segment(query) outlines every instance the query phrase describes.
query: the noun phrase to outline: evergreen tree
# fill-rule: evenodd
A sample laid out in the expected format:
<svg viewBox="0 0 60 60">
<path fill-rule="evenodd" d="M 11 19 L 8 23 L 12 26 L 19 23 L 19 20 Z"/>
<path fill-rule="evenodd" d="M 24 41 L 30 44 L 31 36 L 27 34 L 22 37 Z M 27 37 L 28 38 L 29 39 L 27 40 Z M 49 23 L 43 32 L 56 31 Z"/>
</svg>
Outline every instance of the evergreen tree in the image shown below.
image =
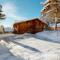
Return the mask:
<svg viewBox="0 0 60 60">
<path fill-rule="evenodd" d="M 3 12 L 2 9 L 2 5 L 0 5 L 0 20 L 6 19 L 5 18 L 5 14 L 1 13 Z"/>
</svg>

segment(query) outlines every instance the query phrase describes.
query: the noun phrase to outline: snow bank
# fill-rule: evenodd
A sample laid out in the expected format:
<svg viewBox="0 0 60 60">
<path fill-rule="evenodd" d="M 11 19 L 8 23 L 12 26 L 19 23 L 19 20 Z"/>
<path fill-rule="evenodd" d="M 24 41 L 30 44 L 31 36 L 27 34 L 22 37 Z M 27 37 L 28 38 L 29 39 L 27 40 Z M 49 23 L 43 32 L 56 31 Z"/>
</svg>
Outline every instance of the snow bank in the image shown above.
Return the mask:
<svg viewBox="0 0 60 60">
<path fill-rule="evenodd" d="M 35 36 L 37 38 L 49 41 L 57 42 L 60 43 L 60 31 L 43 31 L 45 32 L 36 33 Z"/>
<path fill-rule="evenodd" d="M 18 59 L 24 60 L 22 58 L 18 58 L 11 53 L 7 47 L 5 42 L 2 40 L 0 42 L 0 60 L 20 60 Z"/>
</svg>

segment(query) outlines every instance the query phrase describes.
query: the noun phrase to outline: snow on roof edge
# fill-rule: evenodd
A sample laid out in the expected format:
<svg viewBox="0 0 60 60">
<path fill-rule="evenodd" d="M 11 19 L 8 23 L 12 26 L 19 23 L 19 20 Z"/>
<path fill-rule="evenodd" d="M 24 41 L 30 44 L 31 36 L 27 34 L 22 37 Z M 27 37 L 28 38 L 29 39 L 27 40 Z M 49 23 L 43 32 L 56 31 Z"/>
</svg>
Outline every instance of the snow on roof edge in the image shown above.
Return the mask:
<svg viewBox="0 0 60 60">
<path fill-rule="evenodd" d="M 27 21 L 36 20 L 36 19 L 42 21 L 44 24 L 45 22 L 39 18 L 33 18 L 31 19 L 30 19 L 18 20 L 15 21 L 14 24 L 17 23 L 19 23 Z"/>
</svg>

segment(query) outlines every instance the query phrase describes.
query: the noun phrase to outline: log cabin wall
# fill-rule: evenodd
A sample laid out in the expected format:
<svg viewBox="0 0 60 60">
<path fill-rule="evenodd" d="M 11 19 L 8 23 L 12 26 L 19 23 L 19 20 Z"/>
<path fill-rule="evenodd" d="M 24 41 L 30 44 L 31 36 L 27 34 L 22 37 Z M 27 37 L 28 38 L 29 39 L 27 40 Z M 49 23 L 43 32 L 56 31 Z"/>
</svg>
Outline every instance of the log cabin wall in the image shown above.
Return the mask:
<svg viewBox="0 0 60 60">
<path fill-rule="evenodd" d="M 45 26 L 46 26 L 46 24 L 38 19 L 34 19 L 32 20 L 27 21 L 23 22 L 20 22 L 16 23 L 13 25 L 14 31 L 14 33 L 20 34 L 27 33 L 34 33 L 32 34 L 43 31 Z"/>
<path fill-rule="evenodd" d="M 56 30 L 60 30 L 60 27 L 58 27 L 55 29 L 55 27 L 49 27 L 49 30 Z"/>
</svg>

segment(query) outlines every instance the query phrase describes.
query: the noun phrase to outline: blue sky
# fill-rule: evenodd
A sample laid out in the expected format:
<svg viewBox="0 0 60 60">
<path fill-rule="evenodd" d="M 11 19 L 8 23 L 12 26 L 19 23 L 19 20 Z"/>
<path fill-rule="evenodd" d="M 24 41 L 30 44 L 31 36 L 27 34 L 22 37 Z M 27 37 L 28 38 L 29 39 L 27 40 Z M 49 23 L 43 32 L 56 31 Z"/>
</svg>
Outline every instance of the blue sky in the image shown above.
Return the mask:
<svg viewBox="0 0 60 60">
<path fill-rule="evenodd" d="M 18 20 L 28 19 L 37 18 L 41 16 L 40 12 L 42 8 L 42 4 L 41 6 L 40 3 L 46 0 L 0 0 L 0 4 L 2 4 L 3 8 L 3 12 L 4 10 L 3 14 L 4 12 L 6 16 L 6 19 L 2 21 L 0 21 L 0 24 L 4 25 L 6 27 L 10 26 L 15 22 Z"/>
</svg>

